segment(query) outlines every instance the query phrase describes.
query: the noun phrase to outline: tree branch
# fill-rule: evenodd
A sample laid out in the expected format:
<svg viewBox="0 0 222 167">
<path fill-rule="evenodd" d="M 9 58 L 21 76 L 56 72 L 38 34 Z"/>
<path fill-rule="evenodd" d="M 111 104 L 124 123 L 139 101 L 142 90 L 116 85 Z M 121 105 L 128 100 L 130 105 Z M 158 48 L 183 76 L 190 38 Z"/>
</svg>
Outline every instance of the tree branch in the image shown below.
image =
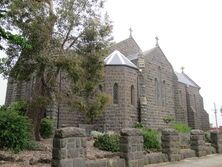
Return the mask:
<svg viewBox="0 0 222 167">
<path fill-rule="evenodd" d="M 74 22 L 71 23 L 65 38 L 61 46 L 61 49 L 63 49 L 65 44 L 69 37 L 69 36 L 74 24 L 72 23 Z"/>
<path fill-rule="evenodd" d="M 74 38 L 74 39 L 71 43 L 68 48 L 65 49 L 68 50 L 75 44 L 75 43 L 79 38 L 80 37 L 84 34 L 83 33 L 82 31 L 78 36 Z"/>
</svg>

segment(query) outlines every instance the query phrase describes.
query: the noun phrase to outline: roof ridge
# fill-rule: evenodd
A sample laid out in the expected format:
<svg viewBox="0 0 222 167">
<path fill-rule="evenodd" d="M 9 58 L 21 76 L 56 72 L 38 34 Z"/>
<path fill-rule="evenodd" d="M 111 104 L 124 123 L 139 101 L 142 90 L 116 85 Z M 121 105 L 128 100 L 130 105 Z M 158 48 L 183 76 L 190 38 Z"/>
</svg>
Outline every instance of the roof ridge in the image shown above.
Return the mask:
<svg viewBox="0 0 222 167">
<path fill-rule="evenodd" d="M 133 41 L 141 51 L 142 51 L 142 50 L 136 41 L 132 36 L 129 37 L 123 40 L 118 42 L 115 44 L 113 45 L 116 45 L 124 42 L 128 40 L 132 39 Z"/>
<path fill-rule="evenodd" d="M 190 86 L 196 87 L 200 89 L 200 86 L 193 81 L 190 77 L 183 72 L 181 73 L 182 72 L 178 72 L 174 71 L 178 79 L 178 82 L 180 82 Z M 186 80 L 182 79 L 185 78 Z M 189 81 L 186 81 L 187 79 Z"/>
<path fill-rule="evenodd" d="M 144 55 L 150 53 L 159 46 L 156 46 L 143 52 Z"/>
<path fill-rule="evenodd" d="M 195 82 L 186 74 L 183 72 L 182 72 L 186 77 L 198 87 L 200 88 L 200 86 Z"/>
<path fill-rule="evenodd" d="M 116 50 L 114 51 L 104 59 L 105 66 L 106 65 L 120 65 L 127 66 L 137 69 L 139 68 L 134 64 L 123 54 L 120 51 Z"/>
</svg>

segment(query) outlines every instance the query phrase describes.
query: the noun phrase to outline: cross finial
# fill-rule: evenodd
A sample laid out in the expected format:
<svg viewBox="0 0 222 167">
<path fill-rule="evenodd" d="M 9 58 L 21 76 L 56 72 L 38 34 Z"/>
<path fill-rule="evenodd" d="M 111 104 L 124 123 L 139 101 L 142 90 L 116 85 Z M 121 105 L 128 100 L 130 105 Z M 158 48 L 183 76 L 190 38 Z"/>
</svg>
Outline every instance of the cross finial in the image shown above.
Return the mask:
<svg viewBox="0 0 222 167">
<path fill-rule="evenodd" d="M 159 42 L 158 44 L 159 39 L 158 36 L 155 37 L 156 41 L 156 46 L 159 46 Z"/>
<path fill-rule="evenodd" d="M 129 29 L 130 33 L 130 37 L 132 37 L 132 33 L 133 31 L 131 27 Z"/>
<path fill-rule="evenodd" d="M 182 73 L 184 73 L 185 66 L 184 68 L 183 66 L 181 67 Z"/>
</svg>

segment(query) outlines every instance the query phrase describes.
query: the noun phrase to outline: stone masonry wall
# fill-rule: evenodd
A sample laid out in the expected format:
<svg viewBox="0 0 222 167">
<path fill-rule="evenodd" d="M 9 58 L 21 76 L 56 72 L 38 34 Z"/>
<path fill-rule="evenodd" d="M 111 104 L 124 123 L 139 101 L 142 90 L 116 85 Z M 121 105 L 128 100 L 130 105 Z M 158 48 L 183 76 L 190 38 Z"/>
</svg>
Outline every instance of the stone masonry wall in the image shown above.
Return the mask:
<svg viewBox="0 0 222 167">
<path fill-rule="evenodd" d="M 179 161 L 181 159 L 180 150 L 179 136 L 178 132 L 175 131 L 177 130 L 171 129 L 164 129 L 162 132 L 162 138 L 161 136 L 162 146 L 162 152 L 168 155 L 168 160 L 171 161 Z"/>
<path fill-rule="evenodd" d="M 34 81 L 32 80 L 31 80 L 27 82 L 21 81 L 17 81 L 13 79 L 10 77 L 9 77 L 7 85 L 7 88 L 5 101 L 5 105 L 9 105 L 11 103 L 21 100 L 29 100 L 30 97 L 32 92 L 32 84 L 30 84 Z"/>
<path fill-rule="evenodd" d="M 105 84 L 105 89 L 104 91 L 109 94 L 113 99 L 113 87 L 116 82 L 118 85 L 118 104 L 113 104 L 113 101 L 107 106 L 105 112 L 104 111 L 105 116 L 104 121 L 105 119 L 105 130 L 115 130 L 119 131 L 120 129 L 128 127 L 132 127 L 138 120 L 137 101 L 137 72 L 139 72 L 135 69 L 124 66 L 105 66 L 105 79 L 104 86 Z M 134 87 L 134 103 L 132 106 L 131 101 L 131 88 L 132 84 Z"/>
<path fill-rule="evenodd" d="M 199 89 L 191 86 L 190 86 L 186 88 L 187 96 L 187 103 L 188 121 L 188 125 L 194 129 L 202 129 L 201 122 L 201 112 L 205 111 L 204 110 L 202 100 L 202 98 L 199 92 Z"/>
<path fill-rule="evenodd" d="M 211 133 L 211 141 L 213 146 L 216 150 L 217 153 L 222 153 L 222 132 L 214 131 L 212 132 Z"/>
<path fill-rule="evenodd" d="M 55 135 L 53 141 L 52 160 L 52 167 L 85 167 L 86 165 L 85 161 L 86 153 L 86 133 L 84 129 L 77 128 L 71 127 L 66 127 L 68 128 L 58 129 L 56 130 Z"/>
<path fill-rule="evenodd" d="M 210 127 L 209 122 L 209 115 L 204 109 L 201 113 L 201 129 L 205 131 L 208 131 Z"/>
<path fill-rule="evenodd" d="M 186 90 L 186 85 L 182 83 L 178 82 L 177 83 L 176 100 L 176 121 L 179 122 L 183 123 L 188 125 L 188 120 L 187 107 Z"/>
<path fill-rule="evenodd" d="M 120 147 L 121 153 L 122 151 L 122 156 L 126 161 L 126 167 L 143 167 L 144 165 L 143 145 L 143 137 L 139 129 L 133 129 L 127 128 L 121 130 Z"/>
<path fill-rule="evenodd" d="M 159 47 L 155 47 L 148 53 L 144 52 L 145 66 L 145 71 L 141 71 L 145 74 L 143 75 L 146 95 L 147 105 L 147 109 L 146 113 L 142 113 L 141 117 L 143 117 L 143 119 L 142 123 L 151 128 L 159 128 L 168 126 L 165 122 L 164 124 L 163 118 L 166 117 L 170 116 L 175 119 L 175 91 L 176 83 L 177 79 L 174 73 L 174 71 L 171 65 L 164 55 Z"/>
<path fill-rule="evenodd" d="M 204 139 L 205 135 L 204 137 L 204 132 L 200 130 L 192 130 L 191 133 L 190 141 L 191 145 L 191 149 L 195 151 L 197 157 L 199 157 L 207 155 L 205 141 Z"/>
</svg>

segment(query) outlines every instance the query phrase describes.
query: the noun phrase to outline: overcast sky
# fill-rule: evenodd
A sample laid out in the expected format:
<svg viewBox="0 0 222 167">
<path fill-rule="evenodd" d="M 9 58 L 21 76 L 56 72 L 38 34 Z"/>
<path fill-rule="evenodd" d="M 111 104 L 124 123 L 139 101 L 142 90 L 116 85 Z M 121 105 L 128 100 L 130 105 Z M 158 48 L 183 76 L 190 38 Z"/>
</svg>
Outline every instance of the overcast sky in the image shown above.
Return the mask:
<svg viewBox="0 0 222 167">
<path fill-rule="evenodd" d="M 159 44 L 169 61 L 173 64 L 174 70 L 180 72 L 181 65 L 185 67 L 185 73 L 193 79 L 201 88 L 201 93 L 204 99 L 204 104 L 205 108 L 210 115 L 210 122 L 215 124 L 213 108 L 213 102 L 216 102 L 218 110 L 218 118 L 219 125 L 222 125 L 222 119 L 219 109 L 222 105 L 222 77 L 221 73 L 222 55 L 222 1 L 220 0 L 107 0 L 106 8 L 114 26 L 113 35 L 116 42 L 129 38 L 129 28 L 133 28 L 133 36 L 143 51 L 148 50 L 155 46 L 155 36 L 159 36 Z M 0 104 L 4 103 L 6 87 L 6 81 L 0 80 Z"/>
</svg>

